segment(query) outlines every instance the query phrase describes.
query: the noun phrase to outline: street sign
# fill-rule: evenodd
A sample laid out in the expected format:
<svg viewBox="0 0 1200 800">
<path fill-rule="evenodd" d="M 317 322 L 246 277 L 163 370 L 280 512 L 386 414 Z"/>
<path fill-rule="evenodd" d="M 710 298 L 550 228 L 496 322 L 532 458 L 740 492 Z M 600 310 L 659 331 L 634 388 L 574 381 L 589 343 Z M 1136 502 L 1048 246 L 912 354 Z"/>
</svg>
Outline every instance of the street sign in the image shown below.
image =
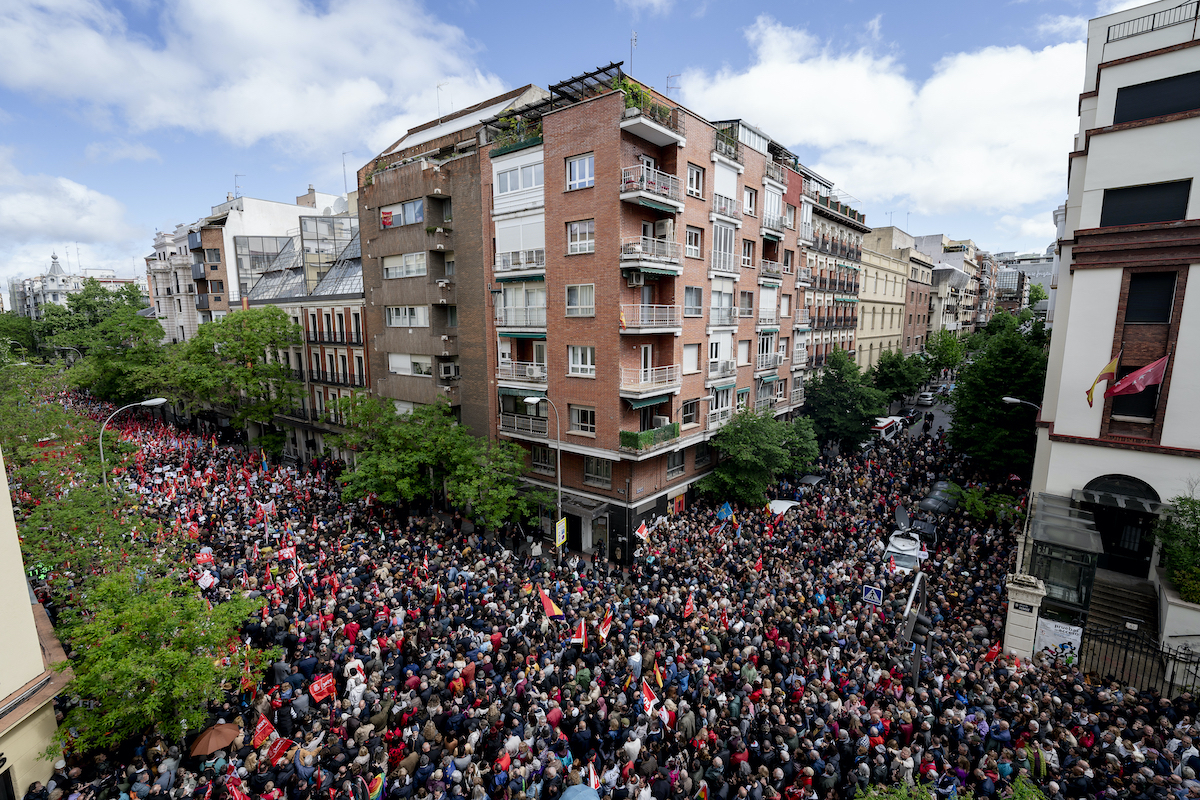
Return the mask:
<svg viewBox="0 0 1200 800">
<path fill-rule="evenodd" d="M 883 594 L 881 588 L 876 586 L 863 585 L 862 590 L 862 598 L 864 602 L 870 603 L 879 606 L 883 605 Z"/>
<path fill-rule="evenodd" d="M 564 516 L 556 522 L 555 532 L 556 547 L 561 547 L 567 542 L 567 522 Z"/>
</svg>

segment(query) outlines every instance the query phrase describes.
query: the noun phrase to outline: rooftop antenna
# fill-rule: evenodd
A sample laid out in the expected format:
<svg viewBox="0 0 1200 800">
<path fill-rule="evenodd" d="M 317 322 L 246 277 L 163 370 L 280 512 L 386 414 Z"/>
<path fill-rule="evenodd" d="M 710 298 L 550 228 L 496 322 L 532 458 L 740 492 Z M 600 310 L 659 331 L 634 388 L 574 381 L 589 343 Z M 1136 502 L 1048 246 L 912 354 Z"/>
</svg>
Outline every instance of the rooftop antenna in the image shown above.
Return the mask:
<svg viewBox="0 0 1200 800">
<path fill-rule="evenodd" d="M 81 261 L 80 250 L 77 242 L 76 242 L 77 266 L 81 271 L 83 270 Z"/>
<path fill-rule="evenodd" d="M 345 155 L 350 151 L 343 151 L 342 153 L 343 169 L 344 187 L 344 191 L 348 196 L 348 181 L 347 176 Z"/>
<path fill-rule="evenodd" d="M 440 94 L 442 87 L 448 85 L 448 82 L 443 82 L 436 85 L 437 96 L 437 100 L 438 116 L 439 122 L 441 121 L 440 102 Z"/>
<path fill-rule="evenodd" d="M 906 231 L 910 231 L 910 223 L 909 221 L 911 212 L 906 212 Z"/>
<path fill-rule="evenodd" d="M 890 211 L 886 213 L 888 213 L 889 221 L 889 226 L 893 225 L 892 224 L 892 217 L 894 212 Z"/>
<path fill-rule="evenodd" d="M 679 91 L 680 87 L 678 84 L 672 85 L 672 79 L 681 77 L 680 74 L 676 74 L 672 75 L 670 73 L 667 77 L 667 81 L 665 93 L 669 96 L 672 90 Z"/>
<path fill-rule="evenodd" d="M 631 31 L 630 48 L 630 75 L 633 71 L 634 57 L 634 53 L 637 43 L 637 33 L 635 29 L 634 31 Z"/>
<path fill-rule="evenodd" d="M 244 174 L 234 174 L 235 184 L 235 190 L 234 194 L 235 198 L 240 197 L 240 186 L 238 182 L 238 178 L 247 176 Z"/>
</svg>

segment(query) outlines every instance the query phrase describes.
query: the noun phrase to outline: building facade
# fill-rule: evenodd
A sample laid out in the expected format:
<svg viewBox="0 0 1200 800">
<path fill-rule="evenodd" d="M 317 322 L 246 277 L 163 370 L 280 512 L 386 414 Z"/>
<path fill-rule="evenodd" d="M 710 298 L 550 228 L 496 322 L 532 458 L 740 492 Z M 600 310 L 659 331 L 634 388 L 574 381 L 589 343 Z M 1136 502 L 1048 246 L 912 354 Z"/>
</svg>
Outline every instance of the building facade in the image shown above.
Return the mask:
<svg viewBox="0 0 1200 800">
<path fill-rule="evenodd" d="M 1030 283 L 1026 273 L 1018 269 L 1002 268 L 998 273 L 996 293 L 996 305 L 1009 313 L 1015 314 L 1029 305 L 1029 299 Z"/>
<path fill-rule="evenodd" d="M 907 259 L 887 252 L 872 249 L 870 245 L 882 239 L 872 230 L 864 244 L 862 260 L 862 276 L 859 293 L 859 317 L 857 337 L 858 363 L 864 370 L 874 366 L 884 351 L 904 352 L 904 335 L 910 265 Z"/>
<path fill-rule="evenodd" d="M 47 305 L 67 306 L 69 296 L 81 292 L 87 279 L 95 279 L 103 288 L 114 290 L 137 281 L 131 278 L 118 278 L 112 269 L 85 269 L 69 274 L 59 261 L 56 254 L 52 254 L 51 261 L 46 273 L 29 278 L 14 278 L 9 281 L 9 298 L 10 310 L 18 315 L 37 320 L 42 318 Z"/>
</svg>

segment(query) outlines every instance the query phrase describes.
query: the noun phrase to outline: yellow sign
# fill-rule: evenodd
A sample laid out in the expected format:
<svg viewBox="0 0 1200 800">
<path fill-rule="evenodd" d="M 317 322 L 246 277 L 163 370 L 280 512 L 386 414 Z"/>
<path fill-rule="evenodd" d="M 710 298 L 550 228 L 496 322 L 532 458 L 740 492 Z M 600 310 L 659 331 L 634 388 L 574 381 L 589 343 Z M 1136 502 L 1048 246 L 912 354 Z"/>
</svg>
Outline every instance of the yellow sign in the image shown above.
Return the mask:
<svg viewBox="0 0 1200 800">
<path fill-rule="evenodd" d="M 555 532 L 556 547 L 561 547 L 567 542 L 567 522 L 565 517 L 559 519 L 556 523 Z"/>
</svg>

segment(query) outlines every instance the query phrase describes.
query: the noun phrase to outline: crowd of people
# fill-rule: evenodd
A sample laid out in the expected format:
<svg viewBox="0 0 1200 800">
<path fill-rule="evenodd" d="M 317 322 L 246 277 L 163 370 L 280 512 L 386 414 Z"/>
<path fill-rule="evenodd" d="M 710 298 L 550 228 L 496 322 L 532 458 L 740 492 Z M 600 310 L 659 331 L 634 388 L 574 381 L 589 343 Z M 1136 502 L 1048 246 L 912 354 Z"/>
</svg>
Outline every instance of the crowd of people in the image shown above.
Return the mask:
<svg viewBox="0 0 1200 800">
<path fill-rule="evenodd" d="M 1004 577 L 1012 565 L 1016 534 L 1009 523 L 982 524 L 957 511 L 936 518 L 937 536 L 922 562 L 935 631 L 914 686 L 900 626 L 912 579 L 883 558 L 897 504 L 912 510 L 934 481 L 979 482 L 939 438 L 913 432 L 864 454 L 825 456 L 811 469 L 825 479 L 816 487 L 800 487 L 790 475 L 774 494 L 800 503 L 782 516 L 767 509 L 699 505 L 652 522 L 630 567 L 587 556 L 559 566 L 446 514 L 416 515 L 340 496 L 332 462 L 280 466 L 146 417 L 119 423 L 120 436 L 140 449 L 112 473 L 148 516 L 192 535 L 191 578 L 213 604 L 245 592 L 266 599 L 264 614 L 247 620 L 242 634 L 256 647 L 280 646 L 283 654 L 246 692 L 228 684 L 225 702 L 209 711 L 211 724 L 236 723 L 242 730 L 229 747 L 196 758 L 151 733 L 125 753 L 76 754 L 58 763 L 51 782 L 31 787 L 27 800 L 144 800 L 148 796 L 221 800 L 552 800 L 583 789 L 616 800 L 850 800 L 878 787 L 925 788 L 939 797 L 1001 798 L 1035 785 L 1051 800 L 1093 797 L 1171 800 L 1199 797 L 1196 705 L 1190 694 L 1167 698 L 1081 674 L 1077 667 L 1045 655 L 1024 661 L 998 651 L 1005 620 Z M 73 394 L 62 401 L 95 418 L 109 410 L 106 404 Z M 863 602 L 863 585 L 881 588 L 882 604 Z"/>
</svg>

